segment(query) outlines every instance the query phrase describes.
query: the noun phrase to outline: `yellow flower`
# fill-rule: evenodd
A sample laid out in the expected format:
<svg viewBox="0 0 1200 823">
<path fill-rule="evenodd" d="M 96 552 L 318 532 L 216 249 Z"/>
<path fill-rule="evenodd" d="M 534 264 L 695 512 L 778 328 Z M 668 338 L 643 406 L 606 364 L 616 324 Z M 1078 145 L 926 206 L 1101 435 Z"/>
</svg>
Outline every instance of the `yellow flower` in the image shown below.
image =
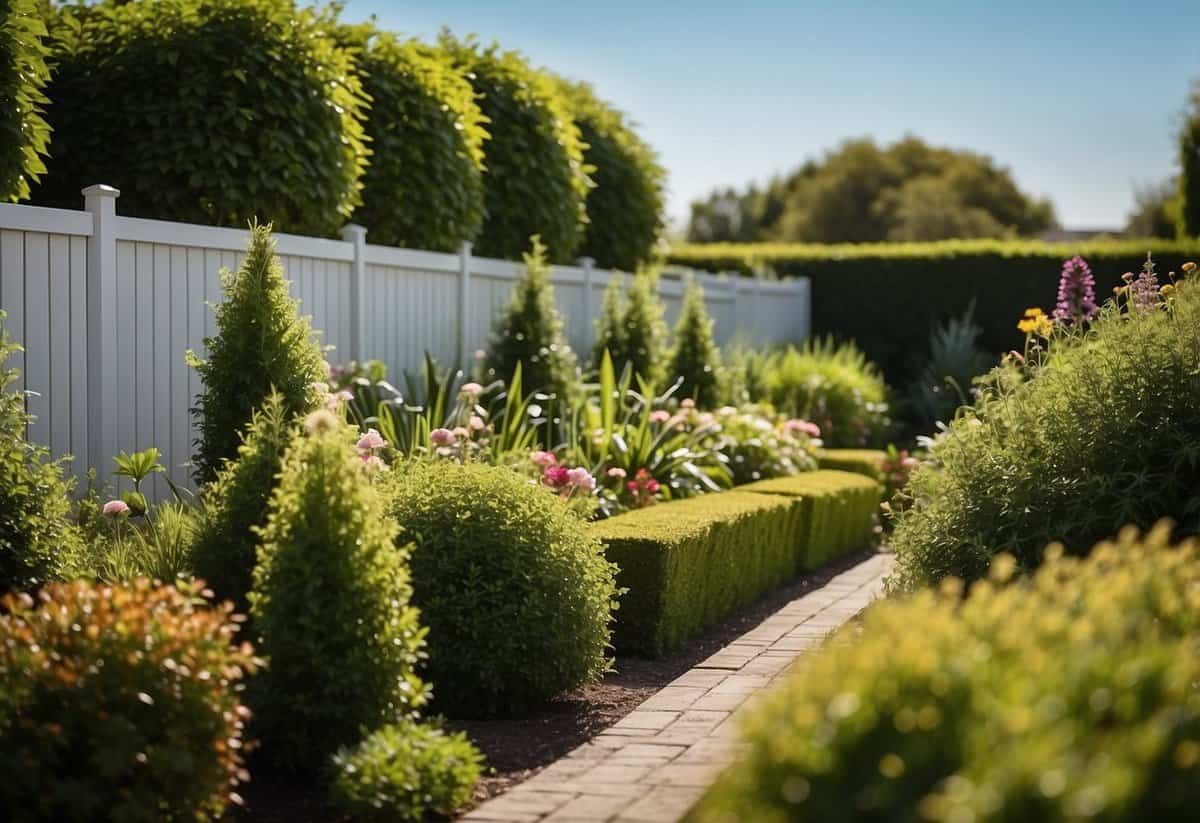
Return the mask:
<svg viewBox="0 0 1200 823">
<path fill-rule="evenodd" d="M 1033 307 L 1026 310 L 1022 319 L 1017 325 L 1018 330 L 1026 334 L 1036 333 L 1044 337 L 1049 335 L 1053 325 L 1051 321 L 1039 307 Z"/>
<path fill-rule="evenodd" d="M 1182 264 L 1182 269 L 1185 274 L 1189 274 L 1197 268 L 1197 263 L 1189 261 Z"/>
<path fill-rule="evenodd" d="M 1165 299 L 1170 299 L 1173 295 L 1177 287 L 1169 283 L 1164 285 L 1160 288 L 1159 292 Z"/>
</svg>

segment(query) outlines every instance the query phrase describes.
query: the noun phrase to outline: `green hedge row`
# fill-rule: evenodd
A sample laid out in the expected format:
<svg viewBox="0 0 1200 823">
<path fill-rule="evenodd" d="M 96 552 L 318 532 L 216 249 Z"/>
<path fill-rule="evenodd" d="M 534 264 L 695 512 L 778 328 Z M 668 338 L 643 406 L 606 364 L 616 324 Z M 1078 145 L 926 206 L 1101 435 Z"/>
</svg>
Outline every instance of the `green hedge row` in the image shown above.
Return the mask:
<svg viewBox="0 0 1200 823">
<path fill-rule="evenodd" d="M 879 486 L 863 476 L 833 471 L 818 471 L 746 485 L 735 491 L 672 502 L 630 512 L 596 523 L 591 530 L 605 545 L 607 558 L 619 567 L 618 586 L 627 590 L 620 602 L 612 642 L 619 653 L 657 655 L 679 647 L 684 641 L 761 595 L 803 572 L 867 543 L 870 536 L 872 516 L 879 503 Z"/>
<path fill-rule="evenodd" d="M 876 480 L 882 480 L 882 472 L 881 468 L 883 461 L 887 459 L 887 453 L 881 450 L 873 449 L 826 449 L 819 452 L 817 456 L 817 461 L 820 468 L 854 473 L 866 476 Z"/>
<path fill-rule="evenodd" d="M 736 270 L 746 275 L 764 268 L 781 276 L 806 276 L 812 280 L 812 332 L 856 340 L 868 357 L 880 365 L 892 384 L 912 375 L 927 352 L 930 327 L 962 312 L 975 301 L 974 318 L 984 330 L 979 344 L 996 355 L 1022 346 L 1023 338 L 1015 327 L 1026 307 L 1039 306 L 1049 312 L 1054 305 L 1062 261 L 1078 253 L 1088 261 L 1094 273 L 1099 298 L 1109 296 L 1124 272 L 1139 270 L 1148 250 L 1153 252 L 1160 272 L 1175 270 L 1186 260 L 1200 257 L 1200 243 L 1180 244 L 1161 241 L 1101 241 L 1079 244 L 1056 244 L 1034 241 L 979 240 L 926 243 L 837 245 L 772 244 L 713 244 L 676 246 L 668 255 L 669 262 L 711 270 Z"/>
</svg>

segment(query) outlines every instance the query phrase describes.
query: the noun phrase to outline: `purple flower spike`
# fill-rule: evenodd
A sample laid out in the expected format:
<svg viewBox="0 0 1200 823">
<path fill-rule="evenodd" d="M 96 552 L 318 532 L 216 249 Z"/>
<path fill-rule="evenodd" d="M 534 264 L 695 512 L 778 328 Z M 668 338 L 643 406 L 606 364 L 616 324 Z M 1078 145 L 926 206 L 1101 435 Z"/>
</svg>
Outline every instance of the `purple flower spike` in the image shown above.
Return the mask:
<svg viewBox="0 0 1200 823">
<path fill-rule="evenodd" d="M 1069 325 L 1090 320 L 1098 310 L 1095 297 L 1095 284 L 1091 269 L 1082 257 L 1076 256 L 1064 262 L 1058 288 L 1057 303 L 1052 316 L 1055 321 Z"/>
</svg>

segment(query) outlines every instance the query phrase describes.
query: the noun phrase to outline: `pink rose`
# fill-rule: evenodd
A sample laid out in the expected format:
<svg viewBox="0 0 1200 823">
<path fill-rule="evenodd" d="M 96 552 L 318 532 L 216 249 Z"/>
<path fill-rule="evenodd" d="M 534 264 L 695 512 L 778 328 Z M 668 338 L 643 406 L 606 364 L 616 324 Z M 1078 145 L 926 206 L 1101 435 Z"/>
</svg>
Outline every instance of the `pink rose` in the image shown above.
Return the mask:
<svg viewBox="0 0 1200 823">
<path fill-rule="evenodd" d="M 115 499 L 107 502 L 103 507 L 102 512 L 104 516 L 114 518 L 129 514 L 130 508 L 123 500 Z"/>
<path fill-rule="evenodd" d="M 573 486 L 590 491 L 594 489 L 596 485 L 596 480 L 586 468 L 579 467 L 568 470 L 568 482 Z"/>
<path fill-rule="evenodd" d="M 447 428 L 438 428 L 430 431 L 430 439 L 433 444 L 437 446 L 447 446 L 453 444 L 455 440 L 455 434 Z"/>
<path fill-rule="evenodd" d="M 469 430 L 465 427 L 459 426 L 452 430 L 452 434 L 459 439 L 469 439 L 470 435 Z"/>
<path fill-rule="evenodd" d="M 358 441 L 356 445 L 359 450 L 364 452 L 368 452 L 385 447 L 388 444 L 376 429 L 370 428 Z"/>
<path fill-rule="evenodd" d="M 468 382 L 461 387 L 460 392 L 461 394 L 473 397 L 477 397 L 482 393 L 483 388 L 479 383 L 473 382 Z"/>
<path fill-rule="evenodd" d="M 612 467 L 607 470 L 607 476 L 613 478 L 625 478 L 627 475 L 626 471 L 622 468 L 618 467 Z"/>
<path fill-rule="evenodd" d="M 569 470 L 565 467 L 556 465 L 547 467 L 544 469 L 542 477 L 545 484 L 553 488 L 558 488 L 568 484 L 570 480 Z"/>
<path fill-rule="evenodd" d="M 480 431 L 487 427 L 485 422 L 479 415 L 472 415 L 469 420 L 469 427 L 473 430 Z"/>
<path fill-rule="evenodd" d="M 655 410 L 650 413 L 649 418 L 651 423 L 663 423 L 670 419 L 670 414 L 665 410 Z"/>
<path fill-rule="evenodd" d="M 784 431 L 791 433 L 799 432 L 812 437 L 820 437 L 820 429 L 816 424 L 800 419 L 790 419 L 784 423 Z"/>
<path fill-rule="evenodd" d="M 661 488 L 659 483 L 655 478 L 650 478 L 645 484 L 645 490 L 651 494 L 656 494 Z"/>
<path fill-rule="evenodd" d="M 553 466 L 557 465 L 557 459 L 554 453 L 549 451 L 536 451 L 531 456 L 531 461 L 536 465 L 544 469 Z"/>
</svg>

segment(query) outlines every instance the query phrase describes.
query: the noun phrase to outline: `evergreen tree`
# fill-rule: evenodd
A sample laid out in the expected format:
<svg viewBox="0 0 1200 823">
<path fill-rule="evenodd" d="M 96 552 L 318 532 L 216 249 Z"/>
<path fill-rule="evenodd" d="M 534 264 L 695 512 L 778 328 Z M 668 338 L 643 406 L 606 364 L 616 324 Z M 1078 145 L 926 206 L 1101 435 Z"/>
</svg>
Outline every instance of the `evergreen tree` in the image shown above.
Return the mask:
<svg viewBox="0 0 1200 823">
<path fill-rule="evenodd" d="M 623 292 L 625 276 L 621 271 L 613 272 L 606 288 L 600 316 L 595 321 L 596 336 L 593 351 L 593 362 L 598 367 L 606 350 L 611 356 L 617 352 L 623 351 L 624 332 L 623 325 L 623 318 L 625 303 Z"/>
<path fill-rule="evenodd" d="M 662 378 L 664 349 L 667 333 L 663 306 L 658 296 L 659 273 L 656 269 L 646 268 L 635 274 L 628 295 L 622 326 L 621 344 L 616 351 L 611 352 L 615 367 L 619 372 L 629 363 L 634 372 L 652 385 L 657 385 Z"/>
<path fill-rule="evenodd" d="M 669 363 L 667 376 L 669 380 L 683 379 L 680 391 L 680 396 L 693 398 L 698 406 L 705 408 L 716 407 L 718 395 L 719 350 L 713 338 L 713 321 L 706 308 L 702 287 L 693 280 L 689 280 L 684 299 L 683 307 L 676 326 L 674 346 Z"/>
<path fill-rule="evenodd" d="M 291 298 L 269 225 L 252 224 L 247 257 L 235 275 L 224 269 L 221 274 L 224 301 L 215 308 L 217 336 L 204 339 L 209 359 L 201 360 L 192 352 L 188 353 L 189 362 L 199 371 L 204 386 L 192 412 L 199 418 L 200 430 L 195 458 L 195 478 L 202 483 L 213 480 L 225 460 L 236 457 L 242 431 L 270 391 L 279 391 L 287 414 L 293 417 L 311 408 L 317 399 L 314 384 L 327 379 L 327 367 L 307 317 L 298 315 L 299 301 Z"/>
<path fill-rule="evenodd" d="M 525 269 L 515 286 L 508 306 L 494 334 L 485 365 L 488 377 L 510 380 L 518 363 L 522 363 L 522 383 L 530 389 L 545 391 L 561 399 L 569 396 L 576 378 L 576 357 L 564 337 L 564 323 L 555 305 L 545 246 L 537 235 L 531 238 L 532 249 L 524 255 Z"/>
<path fill-rule="evenodd" d="M 1180 137 L 1180 159 L 1181 171 L 1179 187 L 1179 231 L 1182 237 L 1189 239 L 1200 237 L 1200 81 L 1197 81 L 1193 88 Z"/>
</svg>

